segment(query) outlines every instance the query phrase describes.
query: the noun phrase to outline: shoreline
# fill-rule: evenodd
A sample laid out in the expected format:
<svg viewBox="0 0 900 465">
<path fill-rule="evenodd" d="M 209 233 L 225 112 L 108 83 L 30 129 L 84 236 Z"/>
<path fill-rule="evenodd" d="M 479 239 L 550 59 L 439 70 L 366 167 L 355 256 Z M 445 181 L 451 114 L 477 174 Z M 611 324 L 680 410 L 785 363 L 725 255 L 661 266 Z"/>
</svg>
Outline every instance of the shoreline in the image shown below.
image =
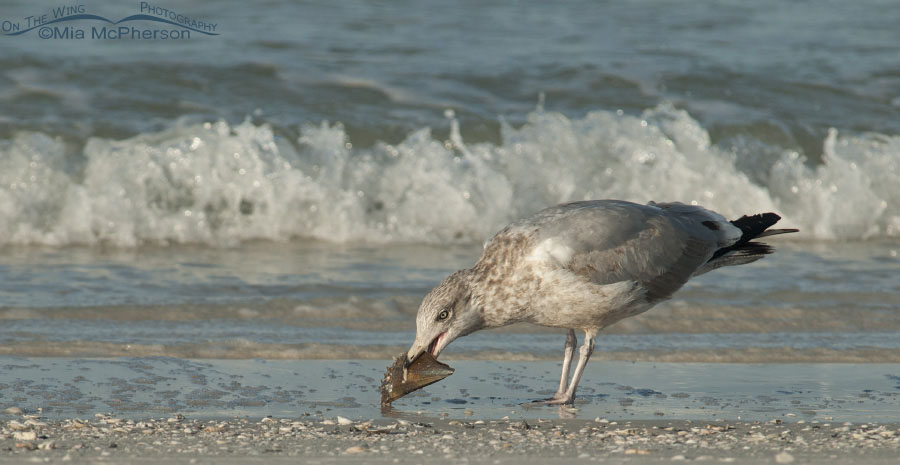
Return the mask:
<svg viewBox="0 0 900 465">
<path fill-rule="evenodd" d="M 313 343 L 282 344 L 266 343 L 252 343 L 240 340 L 233 340 L 210 345 L 173 345 L 89 342 L 43 342 L 39 344 L 13 344 L 0 347 L 0 357 L 59 359 L 64 358 L 103 359 L 118 357 L 141 358 L 165 358 L 244 361 L 262 359 L 276 361 L 319 361 L 388 360 L 405 350 L 406 346 L 384 345 L 360 346 Z M 900 364 L 900 351 L 889 348 L 865 348 L 843 349 L 817 348 L 795 348 L 786 347 L 747 347 L 739 348 L 626 350 L 596 351 L 591 359 L 596 362 L 685 363 L 728 364 Z M 559 362 L 561 351 L 526 352 L 492 349 L 477 350 L 455 350 L 442 356 L 441 361 Z"/>
</svg>

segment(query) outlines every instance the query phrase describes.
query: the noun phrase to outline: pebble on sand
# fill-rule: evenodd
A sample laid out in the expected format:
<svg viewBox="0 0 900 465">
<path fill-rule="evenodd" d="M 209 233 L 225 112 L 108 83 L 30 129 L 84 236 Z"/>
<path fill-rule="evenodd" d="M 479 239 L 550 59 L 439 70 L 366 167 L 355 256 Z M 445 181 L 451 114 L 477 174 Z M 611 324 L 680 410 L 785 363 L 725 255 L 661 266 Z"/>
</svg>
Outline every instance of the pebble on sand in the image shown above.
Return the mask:
<svg viewBox="0 0 900 465">
<path fill-rule="evenodd" d="M 11 430 L 16 431 L 22 431 L 30 429 L 28 426 L 16 420 L 13 420 L 9 421 L 8 426 Z"/>
<path fill-rule="evenodd" d="M 789 464 L 794 462 L 794 457 L 789 452 L 783 451 L 775 455 L 775 459 L 776 463 L 783 464 Z"/>
<path fill-rule="evenodd" d="M 345 449 L 344 453 L 347 454 L 358 454 L 366 452 L 366 447 L 360 446 L 352 446 Z"/>
<path fill-rule="evenodd" d="M 37 439 L 37 434 L 33 431 L 18 431 L 13 434 L 13 436 L 16 440 L 25 441 L 32 441 Z"/>
</svg>

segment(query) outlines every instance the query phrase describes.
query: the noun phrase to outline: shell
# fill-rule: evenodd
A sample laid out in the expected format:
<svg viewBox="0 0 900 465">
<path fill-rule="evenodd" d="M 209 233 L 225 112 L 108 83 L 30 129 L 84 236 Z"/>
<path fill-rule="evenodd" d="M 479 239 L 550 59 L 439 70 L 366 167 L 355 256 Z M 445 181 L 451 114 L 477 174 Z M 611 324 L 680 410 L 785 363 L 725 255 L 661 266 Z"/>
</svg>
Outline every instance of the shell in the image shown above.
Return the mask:
<svg viewBox="0 0 900 465">
<path fill-rule="evenodd" d="M 405 368 L 406 363 L 408 359 L 406 353 L 401 354 L 387 370 L 381 385 L 382 396 L 381 400 L 382 406 L 388 406 L 394 401 L 410 393 L 441 380 L 453 374 L 455 370 L 449 366 L 438 361 L 429 353 L 425 352 L 414 360 L 412 364 Z"/>
</svg>

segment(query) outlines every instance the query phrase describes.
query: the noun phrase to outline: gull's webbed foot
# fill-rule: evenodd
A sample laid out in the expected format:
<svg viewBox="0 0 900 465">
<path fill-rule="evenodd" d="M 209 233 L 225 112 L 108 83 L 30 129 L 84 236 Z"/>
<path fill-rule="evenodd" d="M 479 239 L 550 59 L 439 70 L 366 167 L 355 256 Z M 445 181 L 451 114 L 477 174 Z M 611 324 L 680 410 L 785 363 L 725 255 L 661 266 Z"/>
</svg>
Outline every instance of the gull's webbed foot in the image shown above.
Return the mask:
<svg viewBox="0 0 900 465">
<path fill-rule="evenodd" d="M 574 395 L 570 398 L 564 393 L 556 393 L 553 397 L 542 399 L 538 399 L 531 402 L 531 404 L 561 405 L 574 405 Z"/>
<path fill-rule="evenodd" d="M 551 398 L 545 399 L 540 401 L 548 405 L 574 405 L 574 397 L 568 397 L 564 395 L 558 395 L 560 396 L 555 396 Z"/>
</svg>

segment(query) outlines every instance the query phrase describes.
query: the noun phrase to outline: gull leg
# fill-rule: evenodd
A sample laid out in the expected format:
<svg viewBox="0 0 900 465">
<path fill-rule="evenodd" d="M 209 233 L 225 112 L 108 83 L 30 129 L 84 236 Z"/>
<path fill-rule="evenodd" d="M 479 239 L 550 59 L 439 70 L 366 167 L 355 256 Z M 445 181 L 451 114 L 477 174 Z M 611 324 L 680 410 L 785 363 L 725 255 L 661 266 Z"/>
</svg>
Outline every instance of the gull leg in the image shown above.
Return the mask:
<svg viewBox="0 0 900 465">
<path fill-rule="evenodd" d="M 576 335 L 574 329 L 568 329 L 566 338 L 560 383 L 557 391 L 552 398 L 542 399 L 534 401 L 536 403 L 540 403 L 549 402 L 563 398 L 567 390 L 570 370 L 577 342 Z"/>
<path fill-rule="evenodd" d="M 538 403 L 545 403 L 552 404 L 561 399 L 563 399 L 569 386 L 569 371 L 572 366 L 572 360 L 575 353 L 575 344 L 579 343 L 575 335 L 575 329 L 570 329 L 566 334 L 566 348 L 563 357 L 563 365 L 562 374 L 559 378 L 559 387 L 553 397 L 546 399 L 540 399 L 533 402 Z"/>
<path fill-rule="evenodd" d="M 573 405 L 574 403 L 576 389 L 588 361 L 593 351 L 594 345 L 594 340 L 597 330 L 585 330 L 585 339 L 580 349 L 580 356 L 571 381 L 568 386 L 567 390 L 561 395 L 557 394 L 554 398 L 546 401 L 547 404 L 566 404 Z"/>
<path fill-rule="evenodd" d="M 576 335 L 574 329 L 568 329 L 566 338 L 560 383 L 557 391 L 552 398 L 544 400 L 546 401 L 550 401 L 563 398 L 568 388 L 569 375 L 577 341 Z"/>
</svg>

